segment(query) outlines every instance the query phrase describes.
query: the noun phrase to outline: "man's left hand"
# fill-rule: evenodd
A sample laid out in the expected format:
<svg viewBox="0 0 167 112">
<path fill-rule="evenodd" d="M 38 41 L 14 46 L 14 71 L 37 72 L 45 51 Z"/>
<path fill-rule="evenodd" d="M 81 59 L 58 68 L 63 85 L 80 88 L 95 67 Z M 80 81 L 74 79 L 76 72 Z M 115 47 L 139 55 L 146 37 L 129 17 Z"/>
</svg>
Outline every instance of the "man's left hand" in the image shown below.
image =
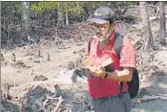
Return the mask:
<svg viewBox="0 0 167 112">
<path fill-rule="evenodd" d="M 90 70 L 93 76 L 99 78 L 104 78 L 105 74 L 106 74 L 105 69 L 104 67 L 94 67 L 90 68 Z"/>
</svg>

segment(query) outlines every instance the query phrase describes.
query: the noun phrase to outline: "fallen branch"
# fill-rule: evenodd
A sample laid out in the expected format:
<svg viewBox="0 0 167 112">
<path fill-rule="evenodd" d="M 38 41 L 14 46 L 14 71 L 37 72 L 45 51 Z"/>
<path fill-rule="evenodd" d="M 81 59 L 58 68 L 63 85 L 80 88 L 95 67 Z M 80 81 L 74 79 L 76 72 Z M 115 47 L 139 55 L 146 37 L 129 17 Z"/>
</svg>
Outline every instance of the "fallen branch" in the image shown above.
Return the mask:
<svg viewBox="0 0 167 112">
<path fill-rule="evenodd" d="M 39 106 L 39 111 L 44 111 L 44 112 L 48 110 L 46 109 L 44 104 L 42 102 L 36 101 L 35 100 L 35 104 Z"/>
<path fill-rule="evenodd" d="M 141 39 L 142 38 L 137 38 L 133 43 L 134 46 L 139 43 L 139 42 Z"/>
<path fill-rule="evenodd" d="M 52 100 L 59 100 L 59 97 L 56 97 L 47 95 L 47 99 Z M 55 96 L 56 96 L 56 95 L 55 94 Z"/>
<path fill-rule="evenodd" d="M 11 85 L 9 83 L 5 83 L 4 86 L 4 92 L 3 97 L 4 95 L 5 100 L 11 100 L 10 91 Z M 2 90 L 1 91 L 2 93 Z"/>
<path fill-rule="evenodd" d="M 138 98 L 135 102 L 135 104 L 139 104 L 145 102 L 153 100 L 167 100 L 167 96 L 158 95 L 154 95 L 150 96 L 146 95 L 141 98 Z"/>
<path fill-rule="evenodd" d="M 160 16 L 154 16 L 149 18 L 150 20 L 151 21 L 160 19 Z M 167 15 L 165 15 L 165 19 L 167 19 Z"/>
<path fill-rule="evenodd" d="M 59 98 L 59 100 L 53 112 L 57 112 L 61 104 L 64 100 L 62 97 L 63 96 L 59 96 L 58 100 Z"/>
<path fill-rule="evenodd" d="M 81 104 L 83 102 L 77 101 L 76 99 L 71 102 L 78 104 Z"/>
<path fill-rule="evenodd" d="M 47 104 L 49 100 L 50 99 L 46 99 L 43 103 L 43 107 L 46 107 Z"/>
<path fill-rule="evenodd" d="M 140 10 L 140 6 L 135 5 L 137 6 L 131 5 L 130 4 L 129 8 L 139 8 Z M 155 6 L 153 5 L 147 5 L 145 6 L 155 8 Z"/>
<path fill-rule="evenodd" d="M 53 112 L 57 112 L 61 104 L 64 100 L 61 95 L 58 97 L 55 96 L 57 95 L 51 96 L 47 95 L 47 98 L 43 103 L 44 108 L 45 106 L 49 100 L 59 100 L 54 110 L 53 111 Z"/>
</svg>

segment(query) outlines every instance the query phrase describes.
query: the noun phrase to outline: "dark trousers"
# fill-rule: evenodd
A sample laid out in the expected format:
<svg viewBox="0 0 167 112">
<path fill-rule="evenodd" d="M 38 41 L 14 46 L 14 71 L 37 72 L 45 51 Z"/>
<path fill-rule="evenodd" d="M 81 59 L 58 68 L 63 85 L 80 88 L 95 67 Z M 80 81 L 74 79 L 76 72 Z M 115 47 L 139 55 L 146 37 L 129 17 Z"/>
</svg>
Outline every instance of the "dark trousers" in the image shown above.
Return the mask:
<svg viewBox="0 0 167 112">
<path fill-rule="evenodd" d="M 131 99 L 128 92 L 124 93 L 122 93 L 117 96 L 108 97 L 99 99 L 92 99 L 92 104 L 95 111 L 96 112 L 130 112 L 131 104 Z"/>
</svg>

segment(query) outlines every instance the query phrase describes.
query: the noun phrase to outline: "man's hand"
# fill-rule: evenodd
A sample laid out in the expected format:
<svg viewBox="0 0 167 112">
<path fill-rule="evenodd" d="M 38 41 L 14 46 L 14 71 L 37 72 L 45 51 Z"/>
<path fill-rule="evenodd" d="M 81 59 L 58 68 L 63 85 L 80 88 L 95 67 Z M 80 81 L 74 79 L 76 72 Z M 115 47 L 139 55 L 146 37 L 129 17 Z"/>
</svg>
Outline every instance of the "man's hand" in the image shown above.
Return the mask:
<svg viewBox="0 0 167 112">
<path fill-rule="evenodd" d="M 90 70 L 93 76 L 99 78 L 104 78 L 105 74 L 106 74 L 105 69 L 104 67 L 94 67 L 94 66 L 90 68 Z"/>
<path fill-rule="evenodd" d="M 82 67 L 87 68 L 88 68 L 92 65 L 91 58 L 90 60 L 89 56 L 84 56 L 82 60 Z"/>
<path fill-rule="evenodd" d="M 106 58 L 105 62 L 104 60 L 102 64 L 101 62 L 101 65 L 98 66 L 94 65 L 89 57 L 90 56 L 84 56 L 82 60 L 82 67 L 86 69 L 90 70 L 90 71 L 94 77 L 96 77 L 103 78 L 105 75 L 106 74 L 105 69 L 104 67 L 108 65 L 113 63 L 113 59 L 112 61 L 111 57 Z"/>
</svg>

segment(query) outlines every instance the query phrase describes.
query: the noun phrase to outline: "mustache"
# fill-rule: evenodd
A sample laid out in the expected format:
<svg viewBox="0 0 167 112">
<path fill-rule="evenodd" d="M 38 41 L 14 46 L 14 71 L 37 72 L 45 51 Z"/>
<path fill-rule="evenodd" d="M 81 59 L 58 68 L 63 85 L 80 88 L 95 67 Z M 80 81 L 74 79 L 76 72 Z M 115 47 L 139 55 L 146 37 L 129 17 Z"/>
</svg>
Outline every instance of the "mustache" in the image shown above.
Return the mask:
<svg viewBox="0 0 167 112">
<path fill-rule="evenodd" d="M 100 32 L 96 32 L 96 35 L 102 35 L 102 33 Z"/>
<path fill-rule="evenodd" d="M 106 38 L 101 34 L 96 34 L 97 38 Z"/>
<path fill-rule="evenodd" d="M 98 37 L 103 37 L 103 35 L 99 32 L 97 32 L 96 35 Z"/>
</svg>

